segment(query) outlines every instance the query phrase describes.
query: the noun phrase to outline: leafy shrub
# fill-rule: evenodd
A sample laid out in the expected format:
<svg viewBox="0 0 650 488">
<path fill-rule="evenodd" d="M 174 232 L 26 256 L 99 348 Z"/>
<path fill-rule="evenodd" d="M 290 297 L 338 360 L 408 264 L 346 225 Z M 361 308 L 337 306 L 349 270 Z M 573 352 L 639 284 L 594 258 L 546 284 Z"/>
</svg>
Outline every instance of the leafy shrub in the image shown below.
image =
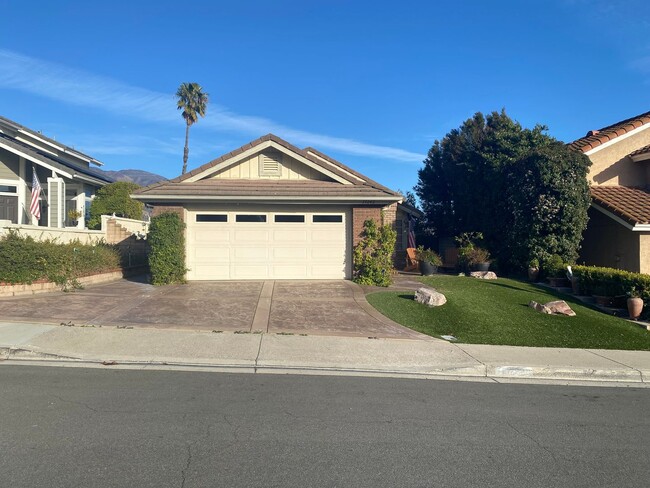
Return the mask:
<svg viewBox="0 0 650 488">
<path fill-rule="evenodd" d="M 552 278 L 561 278 L 566 277 L 566 273 L 567 271 L 566 267 L 567 265 L 559 255 L 554 254 L 542 263 L 542 270 L 545 277 Z"/>
<path fill-rule="evenodd" d="M 97 190 L 95 197 L 92 201 L 90 209 L 90 218 L 88 224 L 88 228 L 93 229 L 98 229 L 101 225 L 101 216 L 115 214 L 116 216 L 134 219 L 142 219 L 144 203 L 130 198 L 130 194 L 141 187 L 135 183 L 131 182 L 118 181 L 107 185 Z"/>
<path fill-rule="evenodd" d="M 434 266 L 442 266 L 442 260 L 440 256 L 434 251 L 428 248 L 424 248 L 421 244 L 416 250 L 417 259 L 420 261 L 430 262 L 429 263 Z"/>
<path fill-rule="evenodd" d="M 623 296 L 629 294 L 634 288 L 634 293 L 645 300 L 650 300 L 650 275 L 609 268 L 589 266 L 574 266 L 572 270 L 574 274 L 578 279 L 581 292 L 589 295 L 608 296 Z"/>
<path fill-rule="evenodd" d="M 15 232 L 9 232 L 0 242 L 0 262 L 4 264 L 0 268 L 0 282 L 15 284 L 29 284 L 42 279 L 61 285 L 65 289 L 72 287 L 80 287 L 76 278 L 112 270 L 120 267 L 120 255 L 116 248 L 105 244 L 89 245 L 75 241 L 64 244 L 58 243 L 54 240 L 37 241 L 28 236 L 24 237 Z"/>
<path fill-rule="evenodd" d="M 378 227 L 374 220 L 366 220 L 361 241 L 354 247 L 354 282 L 361 284 L 383 286 L 389 286 L 392 282 L 392 273 L 393 265 L 392 260 L 396 239 L 396 233 L 389 225 L 385 225 Z"/>
<path fill-rule="evenodd" d="M 458 263 L 462 269 L 467 269 L 480 263 L 484 263 L 490 261 L 490 254 L 487 249 L 478 246 L 478 243 L 483 242 L 483 234 L 480 232 L 465 232 L 455 238 L 456 243 L 459 245 L 458 252 Z"/>
<path fill-rule="evenodd" d="M 148 237 L 150 247 L 149 262 L 152 284 L 161 285 L 185 282 L 185 274 L 187 270 L 185 263 L 185 241 L 184 232 L 185 226 L 178 214 L 171 212 L 165 212 L 151 219 Z"/>
</svg>

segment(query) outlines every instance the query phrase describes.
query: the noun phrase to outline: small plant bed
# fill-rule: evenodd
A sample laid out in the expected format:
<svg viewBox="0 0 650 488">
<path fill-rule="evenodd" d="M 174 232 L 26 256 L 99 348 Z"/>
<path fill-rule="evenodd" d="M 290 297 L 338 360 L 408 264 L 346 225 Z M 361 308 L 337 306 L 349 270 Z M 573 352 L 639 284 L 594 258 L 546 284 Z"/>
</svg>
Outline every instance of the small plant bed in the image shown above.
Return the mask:
<svg viewBox="0 0 650 488">
<path fill-rule="evenodd" d="M 367 300 L 380 312 L 396 322 L 419 332 L 435 337 L 451 335 L 463 343 L 544 347 L 636 350 L 650 350 L 650 333 L 631 322 L 602 313 L 567 295 L 524 282 L 501 278 L 495 281 L 488 281 L 465 277 L 437 275 L 420 279 L 424 284 L 434 288 L 446 296 L 448 302 L 442 306 L 430 308 L 414 301 L 412 292 L 376 292 L 368 295 Z M 575 317 L 540 314 L 528 306 L 530 300 L 543 303 L 559 299 L 565 300 L 576 313 Z"/>
</svg>

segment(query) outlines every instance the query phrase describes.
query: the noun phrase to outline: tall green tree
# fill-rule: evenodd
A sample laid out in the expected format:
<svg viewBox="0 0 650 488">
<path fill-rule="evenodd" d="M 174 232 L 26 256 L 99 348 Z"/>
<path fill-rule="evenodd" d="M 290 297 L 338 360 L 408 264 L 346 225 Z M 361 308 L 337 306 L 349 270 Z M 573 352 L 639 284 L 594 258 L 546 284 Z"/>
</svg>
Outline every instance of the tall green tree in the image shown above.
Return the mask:
<svg viewBox="0 0 650 488">
<path fill-rule="evenodd" d="M 541 218 L 521 208 L 521 214 L 515 215 L 513 203 L 523 201 L 522 192 L 527 191 L 537 198 L 556 193 L 559 182 L 554 180 L 538 187 L 525 186 L 522 174 L 514 175 L 513 171 L 534 163 L 526 157 L 552 145 L 554 157 L 535 159 L 544 168 L 553 166 L 551 159 L 566 157 L 567 164 L 576 166 L 573 172 L 567 172 L 568 184 L 574 184 L 581 197 L 577 200 L 583 203 L 588 196 L 585 174 L 581 168 L 589 166 L 588 158 L 582 155 L 573 155 L 570 150 L 547 134 L 545 126 L 537 125 L 532 129 L 524 128 L 502 111 L 485 115 L 478 113 L 464 122 L 460 128 L 452 130 L 440 141 L 435 141 L 426 158 L 415 189 L 425 214 L 427 231 L 441 237 L 452 237 L 467 232 L 481 232 L 485 239 L 485 244 L 505 269 L 520 267 L 522 255 L 536 247 L 520 240 L 525 236 L 514 237 L 513 225 L 522 221 L 515 218 Z M 564 247 L 560 254 L 567 260 L 575 259 L 578 244 L 571 240 L 573 248 Z M 576 211 L 585 215 L 588 208 L 581 203 Z M 564 239 L 556 234 L 546 242 Z M 552 228 L 552 232 L 564 232 L 564 230 Z M 561 192 L 563 203 L 567 196 Z M 580 234 L 584 228 L 581 223 L 579 229 Z"/>
<path fill-rule="evenodd" d="M 88 229 L 98 229 L 101 225 L 101 216 L 115 214 L 116 216 L 134 219 L 142 219 L 144 206 L 142 202 L 132 199 L 130 195 L 136 190 L 141 187 L 133 182 L 118 181 L 104 186 L 97 190 L 95 197 L 92 201 L 90 208 L 90 219 L 88 223 Z"/>
<path fill-rule="evenodd" d="M 209 99 L 209 95 L 203 91 L 202 87 L 197 83 L 192 83 L 184 82 L 179 87 L 176 93 L 178 110 L 182 110 L 182 116 L 186 123 L 185 145 L 184 148 L 182 174 L 185 174 L 187 170 L 187 164 L 189 152 L 189 130 L 190 126 L 197 122 L 199 116 L 204 117 L 206 112 L 207 106 Z"/>
</svg>

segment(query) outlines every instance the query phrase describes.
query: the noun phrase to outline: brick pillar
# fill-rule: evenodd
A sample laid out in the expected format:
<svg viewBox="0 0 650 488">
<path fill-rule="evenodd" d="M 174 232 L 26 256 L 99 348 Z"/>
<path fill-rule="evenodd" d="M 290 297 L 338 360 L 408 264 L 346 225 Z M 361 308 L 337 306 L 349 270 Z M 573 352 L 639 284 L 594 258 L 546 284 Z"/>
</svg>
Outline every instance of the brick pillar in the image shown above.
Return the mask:
<svg viewBox="0 0 650 488">
<path fill-rule="evenodd" d="M 353 246 L 356 246 L 361 239 L 361 237 L 363 230 L 364 221 L 371 219 L 375 220 L 378 225 L 381 225 L 381 211 L 382 207 L 353 207 L 352 212 Z"/>
<path fill-rule="evenodd" d="M 183 207 L 179 205 L 153 205 L 152 217 L 155 217 L 161 214 L 166 212 L 170 212 L 177 213 L 183 222 L 185 221 L 185 211 Z"/>
</svg>

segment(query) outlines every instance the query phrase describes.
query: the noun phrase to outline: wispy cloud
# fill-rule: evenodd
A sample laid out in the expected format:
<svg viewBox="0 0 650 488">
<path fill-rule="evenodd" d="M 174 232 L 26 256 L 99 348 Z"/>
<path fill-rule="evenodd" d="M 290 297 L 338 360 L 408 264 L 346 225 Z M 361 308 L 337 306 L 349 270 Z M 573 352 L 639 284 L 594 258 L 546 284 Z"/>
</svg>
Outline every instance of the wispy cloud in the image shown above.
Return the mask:
<svg viewBox="0 0 650 488">
<path fill-rule="evenodd" d="M 179 123 L 173 96 L 129 85 L 113 79 L 22 55 L 12 51 L 0 49 L 0 88 L 13 89 L 37 95 L 65 103 L 88 107 L 119 115 L 128 114 L 128 117 L 158 123 Z M 332 150 L 347 154 L 371 157 L 411 163 L 422 162 L 424 155 L 394 147 L 375 145 L 354 140 L 313 133 L 291 128 L 262 117 L 241 115 L 233 112 L 222 106 L 212 103 L 205 119 L 201 121 L 201 127 L 219 131 L 227 131 L 258 136 L 265 133 L 272 132 L 299 145 L 313 146 L 323 150 Z"/>
</svg>

